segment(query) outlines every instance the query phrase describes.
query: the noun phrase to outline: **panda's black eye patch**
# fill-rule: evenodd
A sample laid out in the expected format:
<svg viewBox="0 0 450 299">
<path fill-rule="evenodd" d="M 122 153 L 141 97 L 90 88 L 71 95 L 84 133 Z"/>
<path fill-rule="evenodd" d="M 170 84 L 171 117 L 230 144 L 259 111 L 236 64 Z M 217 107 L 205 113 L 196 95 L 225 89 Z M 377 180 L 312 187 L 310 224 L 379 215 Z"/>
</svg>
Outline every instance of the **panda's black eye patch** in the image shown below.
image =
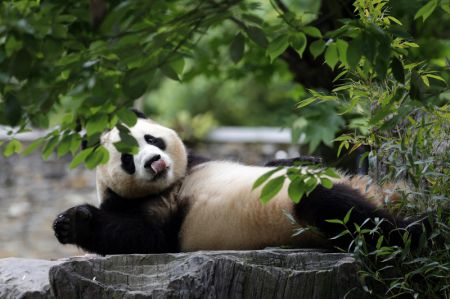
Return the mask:
<svg viewBox="0 0 450 299">
<path fill-rule="evenodd" d="M 161 149 L 161 150 L 165 150 L 166 146 L 166 145 L 163 139 L 162 138 L 158 138 L 148 134 L 147 134 L 143 136 L 145 140 L 148 144 L 153 145 Z"/>
<path fill-rule="evenodd" d="M 121 156 L 121 166 L 123 170 L 127 173 L 131 175 L 135 173 L 135 165 L 133 156 L 131 154 L 127 154 L 123 153 Z"/>
</svg>

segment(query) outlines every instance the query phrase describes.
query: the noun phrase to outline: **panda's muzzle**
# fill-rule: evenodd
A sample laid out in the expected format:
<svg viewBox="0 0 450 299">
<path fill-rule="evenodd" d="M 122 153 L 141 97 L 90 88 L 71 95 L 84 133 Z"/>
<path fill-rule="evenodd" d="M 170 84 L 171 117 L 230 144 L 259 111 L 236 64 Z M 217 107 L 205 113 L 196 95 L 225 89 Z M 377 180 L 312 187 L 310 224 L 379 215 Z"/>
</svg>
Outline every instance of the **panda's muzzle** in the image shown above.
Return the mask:
<svg viewBox="0 0 450 299">
<path fill-rule="evenodd" d="M 164 159 L 162 159 L 160 155 L 155 155 L 147 161 L 145 162 L 144 167 L 146 170 L 150 170 L 152 171 L 157 175 L 163 172 L 168 168 L 167 164 Z"/>
</svg>

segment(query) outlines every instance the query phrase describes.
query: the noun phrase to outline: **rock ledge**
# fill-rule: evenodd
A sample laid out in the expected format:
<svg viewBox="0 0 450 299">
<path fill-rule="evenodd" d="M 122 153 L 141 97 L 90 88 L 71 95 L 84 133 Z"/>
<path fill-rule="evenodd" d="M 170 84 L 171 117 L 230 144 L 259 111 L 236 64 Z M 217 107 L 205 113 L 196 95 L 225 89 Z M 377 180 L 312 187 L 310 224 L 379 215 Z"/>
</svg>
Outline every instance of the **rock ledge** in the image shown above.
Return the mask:
<svg viewBox="0 0 450 299">
<path fill-rule="evenodd" d="M 361 299 L 366 297 L 357 287 L 359 282 L 357 276 L 358 266 L 350 254 L 328 253 L 320 251 L 300 250 L 267 249 L 256 251 L 225 251 L 140 255 L 92 256 L 74 257 L 64 260 L 54 261 L 32 260 L 11 258 L 0 260 L 0 298 L 175 298 L 332 298 L 342 298 L 348 293 L 347 298 L 356 298 Z M 22 279 L 25 272 L 29 277 Z"/>
</svg>

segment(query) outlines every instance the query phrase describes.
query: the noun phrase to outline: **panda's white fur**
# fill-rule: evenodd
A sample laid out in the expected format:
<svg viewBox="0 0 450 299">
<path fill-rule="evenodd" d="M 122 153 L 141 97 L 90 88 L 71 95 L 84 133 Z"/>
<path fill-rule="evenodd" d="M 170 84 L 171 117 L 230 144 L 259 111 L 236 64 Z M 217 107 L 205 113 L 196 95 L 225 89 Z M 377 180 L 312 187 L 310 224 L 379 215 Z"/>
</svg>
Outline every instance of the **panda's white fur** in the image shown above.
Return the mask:
<svg viewBox="0 0 450 299">
<path fill-rule="evenodd" d="M 185 251 L 202 250 L 241 249 L 260 249 L 268 246 L 287 245 L 306 247 L 320 246 L 325 241 L 313 234 L 307 233 L 292 238 L 294 228 L 298 227 L 290 221 L 286 214 L 294 215 L 293 204 L 287 194 L 287 183 L 285 183 L 279 193 L 265 205 L 260 202 L 260 187 L 252 191 L 252 184 L 262 175 L 271 169 L 266 167 L 248 166 L 231 162 L 217 162 L 213 161 L 202 164 L 194 168 L 184 180 L 180 192 L 180 196 L 191 199 L 190 210 L 185 219 L 180 232 L 181 249 Z"/>
<path fill-rule="evenodd" d="M 348 211 L 353 208 L 350 221 L 360 225 L 368 218 L 387 218 L 380 225 L 388 239 L 398 225 L 405 228 L 411 223 L 391 215 L 383 209 L 384 198 L 391 196 L 381 188 L 371 185 L 368 177 L 357 176 L 351 177 L 343 176 L 334 180 L 335 186 L 330 190 L 320 186 L 298 204 L 294 204 L 289 197 L 287 180 L 277 195 L 266 204 L 260 202 L 261 187 L 252 190 L 253 184 L 259 177 L 273 168 L 243 165 L 235 162 L 219 161 L 202 161 L 198 163 L 190 163 L 183 143 L 176 132 L 147 119 L 139 118 L 135 126 L 128 129 L 139 144 L 139 152 L 132 157 L 133 171 L 125 171 L 121 153 L 116 150 L 114 143 L 120 140 L 119 131 L 115 128 L 101 136 L 101 143 L 109 151 L 110 157 L 107 163 L 97 167 L 97 186 L 100 208 L 87 205 L 75 207 L 59 215 L 54 224 L 55 233 L 61 243 L 73 243 L 89 251 L 103 254 L 122 253 L 143 253 L 177 251 L 244 249 L 259 249 L 271 246 L 320 247 L 347 246 L 351 241 L 348 237 L 341 242 L 329 239 L 341 232 L 343 228 L 328 223 L 327 219 L 343 218 Z M 296 226 L 316 226 L 322 233 L 308 231 L 298 236 L 292 236 Z M 163 141 L 164 146 L 146 142 L 145 135 L 151 135 Z M 402 243 L 401 234 L 392 234 L 395 244 Z M 150 163 L 156 156 L 157 170 Z M 287 215 L 293 215 L 297 223 L 292 223 Z M 408 228 L 417 240 L 420 235 Z M 280 170 L 279 175 L 286 170 Z"/>
</svg>

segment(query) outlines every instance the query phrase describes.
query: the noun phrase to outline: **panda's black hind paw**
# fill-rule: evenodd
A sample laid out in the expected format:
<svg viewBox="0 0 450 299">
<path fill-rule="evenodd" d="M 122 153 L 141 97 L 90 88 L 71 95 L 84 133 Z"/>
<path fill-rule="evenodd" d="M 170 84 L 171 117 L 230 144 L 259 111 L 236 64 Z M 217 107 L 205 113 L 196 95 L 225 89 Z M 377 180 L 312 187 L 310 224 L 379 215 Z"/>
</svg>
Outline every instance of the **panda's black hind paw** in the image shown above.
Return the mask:
<svg viewBox="0 0 450 299">
<path fill-rule="evenodd" d="M 88 205 L 81 205 L 69 209 L 62 213 L 57 216 L 53 223 L 53 229 L 56 237 L 60 243 L 65 244 L 78 244 L 84 240 L 89 239 L 91 232 L 91 220 L 93 219 L 95 207 Z"/>
</svg>

